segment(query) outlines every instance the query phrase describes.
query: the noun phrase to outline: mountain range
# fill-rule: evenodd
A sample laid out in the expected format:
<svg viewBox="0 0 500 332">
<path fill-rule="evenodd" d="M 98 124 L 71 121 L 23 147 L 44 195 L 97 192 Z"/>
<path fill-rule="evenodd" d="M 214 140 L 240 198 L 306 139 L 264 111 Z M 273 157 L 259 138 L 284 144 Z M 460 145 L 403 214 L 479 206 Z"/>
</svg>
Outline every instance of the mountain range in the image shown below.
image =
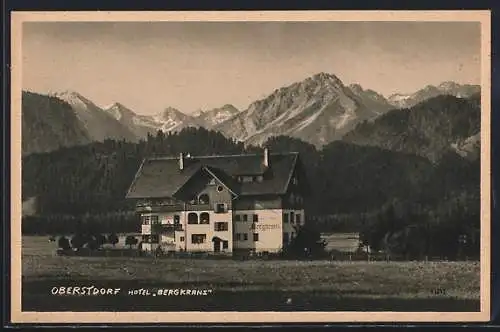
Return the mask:
<svg viewBox="0 0 500 332">
<path fill-rule="evenodd" d="M 221 132 L 224 136 L 243 142 L 247 145 L 260 145 L 271 137 L 286 136 L 300 139 L 319 147 L 333 141 L 344 140 L 356 144 L 375 145 L 395 149 L 395 143 L 381 142 L 383 136 L 379 130 L 369 129 L 377 132 L 379 144 L 366 138 L 367 126 L 384 127 L 386 119 L 399 116 L 393 114 L 412 114 L 414 107 L 426 108 L 425 102 L 443 95 L 449 95 L 447 99 L 435 102 L 435 106 L 441 103 L 466 103 L 473 108 L 474 101 L 479 110 L 479 99 L 463 102 L 456 100 L 464 100 L 479 95 L 480 87 L 475 85 L 463 85 L 452 82 L 445 82 L 437 86 L 428 86 L 409 95 L 397 94 L 386 98 L 381 94 L 357 84 L 345 85 L 335 74 L 319 73 L 302 81 L 277 89 L 264 98 L 251 103 L 247 109 L 241 111 L 229 104 L 211 110 L 199 111 L 189 115 L 169 106 L 155 115 L 142 115 L 118 102 L 106 107 L 101 108 L 87 98 L 74 91 L 67 91 L 50 95 L 44 95 L 23 91 L 22 113 L 23 117 L 23 154 L 51 151 L 60 147 L 84 144 L 93 141 L 102 141 L 108 138 L 135 142 L 161 130 L 165 132 L 177 132 L 188 127 L 201 127 Z M 477 132 L 471 130 L 470 135 L 446 141 L 446 145 L 458 153 L 467 153 Z M 422 127 L 433 121 L 420 123 Z M 413 126 L 411 118 L 406 125 Z M 432 141 L 431 135 L 425 138 Z M 444 113 L 442 122 L 447 117 Z"/>
<path fill-rule="evenodd" d="M 408 108 L 428 99 L 434 97 L 441 95 L 452 95 L 459 98 L 467 98 L 475 94 L 480 93 L 480 86 L 467 84 L 462 85 L 451 81 L 445 81 L 437 86 L 429 85 L 411 94 L 394 94 L 389 97 L 388 100 L 393 106 L 400 108 Z"/>
<path fill-rule="evenodd" d="M 321 146 L 338 139 L 360 121 L 372 119 L 392 108 L 385 100 L 380 100 L 377 94 L 374 95 L 360 88 L 354 91 L 347 87 L 336 76 L 324 73 L 320 73 L 300 82 L 276 90 L 266 98 L 254 102 L 244 111 L 214 127 L 214 130 L 222 132 L 225 136 L 230 137 L 243 141 L 247 144 L 260 145 L 270 137 L 283 135 L 301 139 L 317 146 Z"/>
</svg>

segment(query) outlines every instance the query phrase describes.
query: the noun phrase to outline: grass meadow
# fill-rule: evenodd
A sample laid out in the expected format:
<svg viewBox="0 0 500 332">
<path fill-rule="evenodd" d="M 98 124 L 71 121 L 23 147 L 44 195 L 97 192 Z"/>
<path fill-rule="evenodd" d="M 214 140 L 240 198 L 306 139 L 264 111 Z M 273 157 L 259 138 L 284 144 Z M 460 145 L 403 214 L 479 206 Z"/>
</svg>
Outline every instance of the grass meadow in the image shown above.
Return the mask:
<svg viewBox="0 0 500 332">
<path fill-rule="evenodd" d="M 479 262 L 411 262 L 323 261 L 229 260 L 133 257 L 73 257 L 56 255 L 56 243 L 48 243 L 48 237 L 24 236 L 22 242 L 22 311 L 430 311 L 479 311 L 480 269 Z M 91 286 L 99 287 L 121 288 L 118 295 L 86 296 L 62 296 L 50 294 L 53 287 Z M 153 296 L 129 295 L 127 291 L 140 288 L 148 289 L 153 293 L 160 289 L 210 290 L 209 296 Z M 348 240 L 340 246 L 352 247 Z M 122 236 L 120 243 L 124 243 Z"/>
</svg>

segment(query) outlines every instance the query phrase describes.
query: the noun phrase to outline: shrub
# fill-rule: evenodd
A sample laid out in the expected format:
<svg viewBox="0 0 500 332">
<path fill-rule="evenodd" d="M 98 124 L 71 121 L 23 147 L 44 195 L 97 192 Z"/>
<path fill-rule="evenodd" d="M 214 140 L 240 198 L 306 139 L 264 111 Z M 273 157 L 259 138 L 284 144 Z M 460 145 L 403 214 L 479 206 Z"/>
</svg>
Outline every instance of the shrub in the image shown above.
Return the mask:
<svg viewBox="0 0 500 332">
<path fill-rule="evenodd" d="M 321 239 L 321 234 L 316 230 L 306 226 L 299 229 L 296 236 L 288 245 L 283 251 L 283 257 L 304 258 L 323 258 L 328 255 L 326 251 L 325 252 L 326 242 Z"/>
<path fill-rule="evenodd" d="M 61 236 L 58 241 L 58 246 L 60 249 L 67 250 L 71 249 L 70 243 L 68 239 L 66 237 L 62 236 Z"/>
<path fill-rule="evenodd" d="M 119 241 L 119 238 L 118 237 L 115 233 L 110 233 L 108 237 L 107 242 L 113 245 L 114 248 L 115 246 Z"/>
<path fill-rule="evenodd" d="M 71 245 L 74 249 L 79 250 L 87 243 L 86 238 L 82 235 L 78 233 L 74 235 L 71 240 Z"/>
<path fill-rule="evenodd" d="M 125 241 L 125 245 L 128 245 L 131 249 L 134 245 L 138 244 L 138 239 L 135 237 L 130 235 L 128 236 L 127 236 Z"/>
</svg>

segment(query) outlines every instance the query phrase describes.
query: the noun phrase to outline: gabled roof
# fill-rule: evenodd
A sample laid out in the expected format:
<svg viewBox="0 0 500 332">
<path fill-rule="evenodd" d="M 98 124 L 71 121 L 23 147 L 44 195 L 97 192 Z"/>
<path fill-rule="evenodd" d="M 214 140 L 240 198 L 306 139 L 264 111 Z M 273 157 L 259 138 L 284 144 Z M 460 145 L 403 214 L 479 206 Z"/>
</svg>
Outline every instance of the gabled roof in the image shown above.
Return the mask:
<svg viewBox="0 0 500 332">
<path fill-rule="evenodd" d="M 240 192 L 240 184 L 235 180 L 223 171 L 217 168 L 212 167 L 208 166 L 204 166 L 202 170 L 205 170 L 216 179 L 226 186 L 227 189 L 235 195 L 238 195 L 238 192 Z"/>
<path fill-rule="evenodd" d="M 249 195 L 283 194 L 287 191 L 290 178 L 298 159 L 298 153 L 269 153 L 270 168 L 266 170 L 272 174 L 264 176 L 263 182 L 239 183 L 234 178 L 243 175 L 263 175 L 267 168 L 262 163 L 263 156 L 259 154 L 253 154 L 218 156 L 184 157 L 184 170 L 179 170 L 179 159 L 175 157 L 146 158 L 137 172 L 126 196 L 128 198 L 150 198 L 173 197 L 186 183 L 190 179 L 201 170 L 205 170 L 220 181 L 238 196 Z"/>
<path fill-rule="evenodd" d="M 172 193 L 172 197 L 179 199 L 186 198 L 185 194 L 189 194 L 189 182 L 196 180 L 196 178 L 203 174 L 207 175 L 212 178 L 214 178 L 220 183 L 226 187 L 234 196 L 238 196 L 238 183 L 228 176 L 222 171 L 218 169 L 212 167 L 206 166 L 201 166 L 196 168 L 197 170 L 188 178 L 184 184 Z"/>
</svg>

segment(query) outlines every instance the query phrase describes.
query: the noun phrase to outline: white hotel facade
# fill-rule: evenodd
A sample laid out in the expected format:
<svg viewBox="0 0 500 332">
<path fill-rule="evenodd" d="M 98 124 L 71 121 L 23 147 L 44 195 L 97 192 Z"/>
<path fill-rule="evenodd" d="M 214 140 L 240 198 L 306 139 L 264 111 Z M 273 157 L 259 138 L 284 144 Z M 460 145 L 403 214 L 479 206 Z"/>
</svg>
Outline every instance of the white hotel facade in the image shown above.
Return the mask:
<svg viewBox="0 0 500 332">
<path fill-rule="evenodd" d="M 251 154 L 220 156 L 207 156 L 187 157 L 182 154 L 177 158 L 150 158 L 143 161 L 127 194 L 127 198 L 136 200 L 136 211 L 140 214 L 142 226 L 142 250 L 156 250 L 159 246 L 165 251 L 207 252 L 229 254 L 238 251 L 267 252 L 278 252 L 292 240 L 301 226 L 305 224 L 304 198 L 308 190 L 307 181 L 298 153 L 270 153 L 266 148 L 263 155 Z"/>
</svg>

